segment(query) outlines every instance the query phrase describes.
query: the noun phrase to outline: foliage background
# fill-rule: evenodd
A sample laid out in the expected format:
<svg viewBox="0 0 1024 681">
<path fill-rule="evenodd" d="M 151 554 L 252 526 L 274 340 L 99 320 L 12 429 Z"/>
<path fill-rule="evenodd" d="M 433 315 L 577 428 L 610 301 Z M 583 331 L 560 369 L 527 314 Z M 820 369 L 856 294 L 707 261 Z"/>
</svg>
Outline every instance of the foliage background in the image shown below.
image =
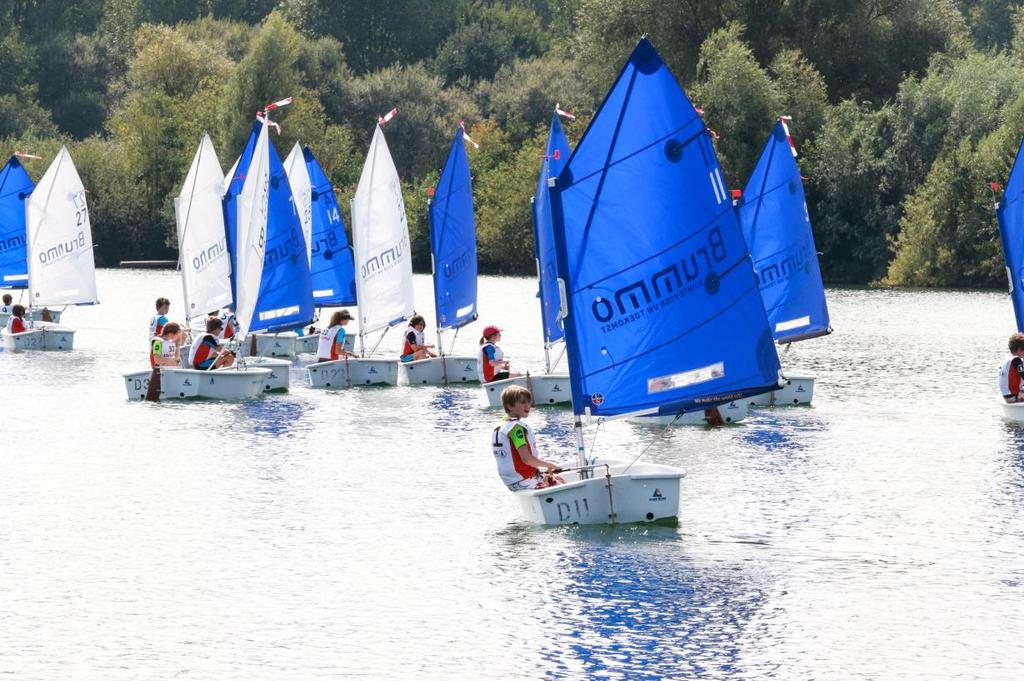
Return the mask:
<svg viewBox="0 0 1024 681">
<path fill-rule="evenodd" d="M 297 101 L 277 116 L 284 132 L 273 140 L 283 157 L 297 139 L 311 146 L 346 199 L 354 190 L 376 117 L 396 105 L 401 112 L 385 132 L 403 180 L 417 265 L 428 268 L 426 199 L 460 119 L 482 146 L 471 150 L 482 271 L 531 274 L 534 270 L 529 204 L 554 102 L 581 115 L 567 130 L 574 144 L 638 37 L 647 32 L 719 138 L 717 146 L 730 186 L 741 188 L 777 115 L 791 115 L 824 274 L 830 282 L 941 286 L 1001 286 L 1004 280 L 990 181 L 1005 182 L 1024 128 L 1024 0 L 535 0 L 0 0 L 0 150 L 27 150 L 50 158 L 67 143 L 87 185 L 100 264 L 114 264 L 122 258 L 174 258 L 173 202 L 201 133 L 208 130 L 226 168 L 234 161 L 257 107 L 292 94 Z M 48 162 L 33 161 L 27 167 L 37 180 Z"/>
</svg>

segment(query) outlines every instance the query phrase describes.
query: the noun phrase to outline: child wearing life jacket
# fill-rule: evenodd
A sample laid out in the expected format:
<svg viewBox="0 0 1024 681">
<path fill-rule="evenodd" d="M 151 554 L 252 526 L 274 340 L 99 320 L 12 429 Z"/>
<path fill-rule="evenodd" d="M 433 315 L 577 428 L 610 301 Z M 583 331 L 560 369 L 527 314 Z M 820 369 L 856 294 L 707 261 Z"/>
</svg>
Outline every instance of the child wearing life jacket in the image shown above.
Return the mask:
<svg viewBox="0 0 1024 681">
<path fill-rule="evenodd" d="M 518 376 L 521 374 L 509 372 L 509 362 L 505 360 L 503 352 L 497 343 L 501 340 L 501 329 L 491 324 L 483 329 L 477 363 L 478 375 L 482 384 Z"/>
<path fill-rule="evenodd" d="M 180 362 L 180 347 L 183 337 L 183 331 L 180 325 L 171 321 L 164 326 L 160 335 L 152 338 L 150 345 L 150 359 L 152 367 L 165 366 L 178 366 Z"/>
<path fill-rule="evenodd" d="M 424 333 L 425 325 L 425 321 L 423 317 L 419 315 L 415 315 L 409 319 L 409 325 L 404 334 L 404 342 L 401 357 L 401 362 L 408 362 L 420 360 L 430 357 L 437 357 L 437 354 L 429 350 L 435 346 L 426 343 Z"/>
<path fill-rule="evenodd" d="M 321 332 L 318 347 L 318 362 L 327 362 L 354 355 L 344 348 L 346 332 L 344 327 L 352 318 L 347 308 L 333 313 L 328 327 Z"/>
<path fill-rule="evenodd" d="M 234 360 L 235 354 L 228 350 L 221 350 L 218 341 L 218 335 L 222 329 L 223 323 L 218 317 L 208 317 L 206 325 L 206 332 L 193 343 L 189 355 L 189 367 L 200 370 L 211 370 L 230 365 Z"/>
<path fill-rule="evenodd" d="M 562 470 L 559 465 L 540 459 L 534 431 L 526 421 L 532 406 L 532 395 L 526 387 L 513 385 L 504 389 L 501 398 L 506 415 L 502 424 L 494 429 L 492 437 L 492 449 L 500 478 L 510 491 L 515 491 L 544 488 L 563 483 L 563 479 L 555 475 Z M 547 470 L 541 471 L 541 466 Z"/>
<path fill-rule="evenodd" d="M 10 307 L 10 315 L 6 325 L 6 331 L 11 334 L 20 333 L 29 330 L 24 320 L 24 316 L 26 312 L 26 309 L 23 305 L 17 304 Z"/>
<path fill-rule="evenodd" d="M 170 302 L 167 298 L 159 297 L 156 301 L 155 305 L 157 314 L 151 318 L 149 325 L 149 337 L 152 338 L 161 336 L 164 327 L 168 322 L 167 314 L 169 311 Z"/>
<path fill-rule="evenodd" d="M 12 303 L 13 299 L 11 294 L 4 294 L 2 298 L 2 305 L 0 305 L 0 314 L 6 314 L 10 315 L 12 310 Z"/>
<path fill-rule="evenodd" d="M 1002 363 L 999 373 L 999 387 L 1002 395 L 1007 403 L 1011 403 L 1024 401 L 1024 334 L 1014 333 L 1009 337 L 1008 346 L 1011 356 Z"/>
</svg>

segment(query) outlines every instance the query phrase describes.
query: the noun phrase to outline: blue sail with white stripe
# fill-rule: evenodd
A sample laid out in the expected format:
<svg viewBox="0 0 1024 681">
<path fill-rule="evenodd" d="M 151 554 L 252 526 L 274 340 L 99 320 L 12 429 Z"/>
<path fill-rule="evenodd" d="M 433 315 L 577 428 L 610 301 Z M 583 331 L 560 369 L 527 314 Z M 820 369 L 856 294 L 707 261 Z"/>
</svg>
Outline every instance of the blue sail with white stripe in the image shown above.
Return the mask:
<svg viewBox="0 0 1024 681">
<path fill-rule="evenodd" d="M 825 294 L 799 168 L 795 159 L 795 152 L 783 121 L 778 120 L 747 183 L 737 209 L 746 242 L 751 252 L 763 302 L 776 342 L 785 343 L 817 337 L 831 332 Z"/>
<path fill-rule="evenodd" d="M 556 112 L 552 117 L 548 140 L 539 175 L 532 211 L 534 232 L 535 254 L 537 260 L 543 330 L 545 343 L 549 345 L 563 339 L 564 335 L 560 317 L 560 300 L 558 290 L 552 214 L 549 193 L 549 178 L 557 177 L 569 157 L 571 149 Z"/>
<path fill-rule="evenodd" d="M 671 414 L 714 406 L 778 388 L 780 365 L 747 250 L 708 132 L 685 93 L 650 42 L 642 37 L 557 180 L 551 193 L 559 277 L 566 296 L 567 315 L 564 320 L 574 412 L 604 416 L 646 413 Z"/>
<path fill-rule="evenodd" d="M 435 305 L 438 329 L 458 328 L 477 319 L 477 249 L 471 178 L 462 127 L 456 133 L 448 157 L 429 207 L 431 246 L 433 260 Z"/>
<path fill-rule="evenodd" d="M 25 201 L 34 189 L 35 185 L 16 156 L 12 156 L 8 162 L 0 171 L 0 288 L 27 288 L 28 284 Z"/>
<path fill-rule="evenodd" d="M 996 204 L 996 218 L 999 223 L 999 237 L 1003 244 L 1003 259 L 1006 263 L 1006 275 L 1010 283 L 1010 297 L 1013 301 L 1013 315 L 1017 321 L 1017 331 L 1024 333 L 1024 139 L 1021 143 L 1003 194 L 1003 200 Z"/>
<path fill-rule="evenodd" d="M 311 212 L 312 226 L 310 266 L 314 304 L 318 306 L 340 306 L 356 304 L 355 274 L 352 254 L 341 213 L 334 195 L 333 186 L 308 146 L 303 148 L 303 156 L 311 186 Z"/>
<path fill-rule="evenodd" d="M 294 205 L 285 169 L 274 147 L 269 144 L 269 183 L 266 194 L 266 242 L 262 273 L 255 309 L 248 331 L 274 333 L 299 328 L 310 322 L 314 315 L 311 278 L 306 246 L 299 217 Z M 238 243 L 238 198 L 242 191 L 263 123 L 258 120 L 254 123 L 223 200 L 227 243 L 232 256 L 232 270 L 231 277 L 233 298 L 237 303 Z"/>
</svg>

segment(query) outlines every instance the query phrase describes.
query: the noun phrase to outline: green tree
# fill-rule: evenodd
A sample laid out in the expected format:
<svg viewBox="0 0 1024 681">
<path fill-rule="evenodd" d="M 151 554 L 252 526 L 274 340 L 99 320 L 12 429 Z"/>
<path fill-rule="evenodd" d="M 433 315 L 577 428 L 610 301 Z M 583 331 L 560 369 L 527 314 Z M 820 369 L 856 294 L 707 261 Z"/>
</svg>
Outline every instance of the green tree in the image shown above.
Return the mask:
<svg viewBox="0 0 1024 681">
<path fill-rule="evenodd" d="M 433 61 L 432 68 L 448 85 L 463 79 L 473 82 L 492 79 L 499 68 L 519 58 L 527 58 L 541 54 L 547 47 L 547 36 L 540 17 L 529 9 L 522 7 L 485 6 L 476 11 L 441 44 Z"/>
</svg>

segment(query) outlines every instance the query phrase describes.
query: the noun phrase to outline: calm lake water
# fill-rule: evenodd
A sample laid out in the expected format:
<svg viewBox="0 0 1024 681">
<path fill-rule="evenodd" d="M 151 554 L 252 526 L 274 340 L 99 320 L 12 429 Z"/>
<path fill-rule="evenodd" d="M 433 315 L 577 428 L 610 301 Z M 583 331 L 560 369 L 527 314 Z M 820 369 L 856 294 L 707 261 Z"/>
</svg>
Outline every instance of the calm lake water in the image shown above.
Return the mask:
<svg viewBox="0 0 1024 681">
<path fill-rule="evenodd" d="M 100 271 L 100 307 L 69 309 L 64 321 L 77 330 L 74 353 L 0 354 L 0 413 L 6 428 L 0 451 L 0 675 L 20 679 L 602 678 L 823 679 L 1020 679 L 1024 672 L 1024 431 L 1002 421 L 994 378 L 1013 324 L 1010 299 L 998 292 L 829 290 L 834 335 L 794 345 L 782 364 L 818 376 L 813 407 L 761 411 L 743 423 L 728 428 L 654 428 L 615 421 L 587 431 L 599 455 L 636 456 L 685 467 L 680 528 L 536 528 L 521 522 L 517 504 L 498 482 L 487 438 L 499 415 L 487 409 L 479 387 L 370 389 L 331 392 L 306 389 L 302 360 L 293 367 L 291 393 L 244 403 L 128 403 L 120 374 L 146 365 L 146 328 L 157 295 L 172 298 L 171 319 L 182 313 L 180 283 L 172 271 Z M 479 321 L 460 334 L 455 349 L 472 353 L 484 323 L 505 327 L 503 346 L 515 366 L 539 369 L 543 363 L 535 284 L 529 279 L 482 278 Z M 531 414 L 549 459 L 574 455 L 570 412 L 547 409 Z M 417 298 L 432 328 L 430 280 L 417 275 Z M 381 347 L 397 348 L 398 330 Z"/>
</svg>

